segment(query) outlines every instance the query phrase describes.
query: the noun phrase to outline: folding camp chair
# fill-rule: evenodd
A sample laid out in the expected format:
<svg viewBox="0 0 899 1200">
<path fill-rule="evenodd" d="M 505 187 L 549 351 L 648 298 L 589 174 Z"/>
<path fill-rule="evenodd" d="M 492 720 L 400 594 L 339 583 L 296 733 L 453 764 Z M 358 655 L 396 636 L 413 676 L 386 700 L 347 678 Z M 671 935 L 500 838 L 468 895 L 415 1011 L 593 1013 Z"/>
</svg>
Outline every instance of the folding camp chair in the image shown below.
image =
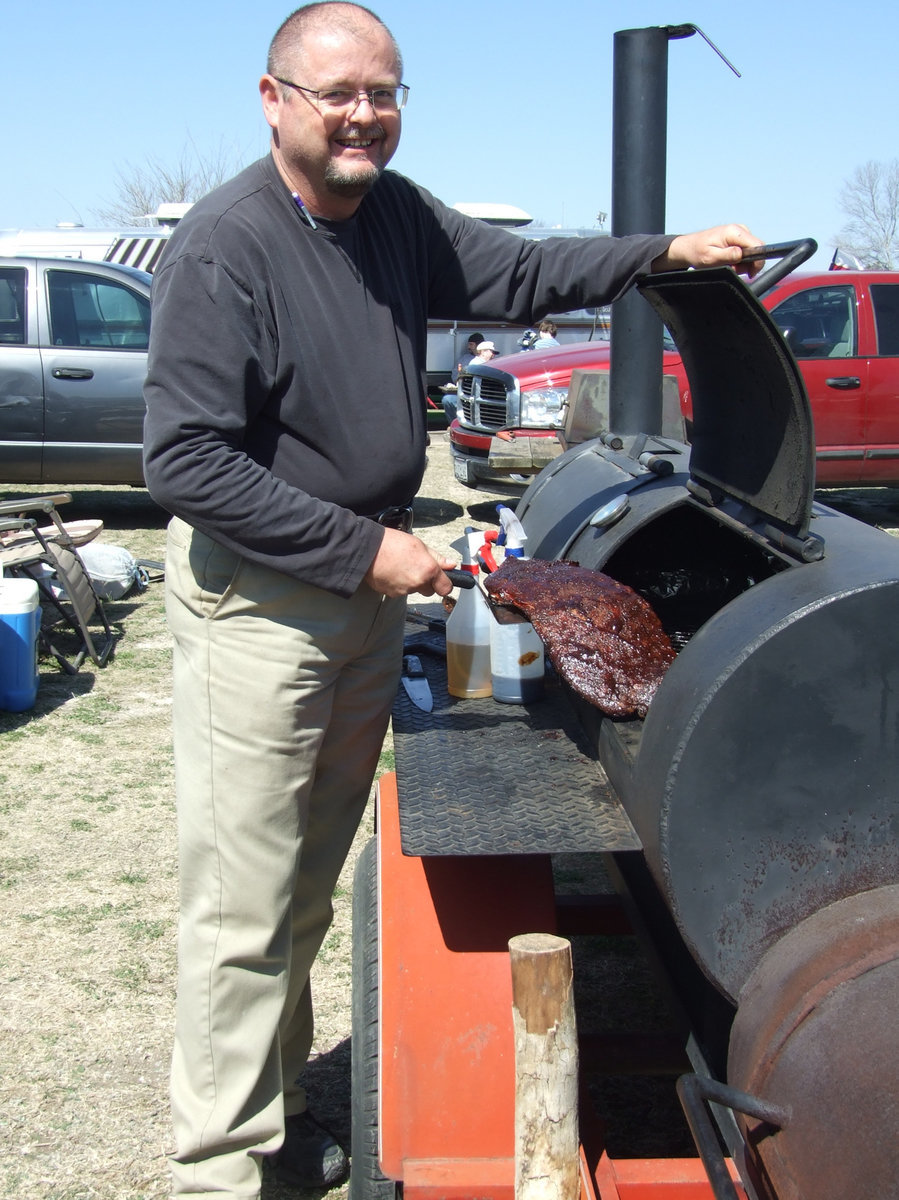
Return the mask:
<svg viewBox="0 0 899 1200">
<path fill-rule="evenodd" d="M 30 529 L 17 532 L 7 528 L 3 520 L 4 515 L 24 517 L 26 512 L 37 511 L 44 513 L 51 523 L 41 526 L 40 532 L 49 541 L 59 541 L 66 546 L 74 545 L 80 547 L 96 538 L 103 529 L 103 521 L 98 519 L 85 519 L 63 522 L 58 510 L 59 505 L 71 502 L 72 496 L 68 493 L 58 493 L 51 495 L 44 495 L 18 500 L 0 502 L 0 548 L 5 548 L 17 542 L 33 540 L 33 534 Z"/>
<path fill-rule="evenodd" d="M 66 672 L 74 675 L 88 656 L 98 668 L 104 666 L 114 649 L 115 640 L 102 604 L 77 549 L 75 539 L 86 531 L 69 531 L 57 512 L 56 505 L 72 499 L 66 494 L 0 502 L 0 565 L 7 576 L 32 578 L 37 582 L 43 611 L 38 640 L 42 651 L 53 656 Z M 52 524 L 46 528 L 39 528 L 35 519 L 24 515 L 34 511 L 46 513 Z M 75 638 L 75 650 L 67 652 L 61 639 L 69 633 Z M 91 624 L 100 627 L 92 633 Z"/>
</svg>

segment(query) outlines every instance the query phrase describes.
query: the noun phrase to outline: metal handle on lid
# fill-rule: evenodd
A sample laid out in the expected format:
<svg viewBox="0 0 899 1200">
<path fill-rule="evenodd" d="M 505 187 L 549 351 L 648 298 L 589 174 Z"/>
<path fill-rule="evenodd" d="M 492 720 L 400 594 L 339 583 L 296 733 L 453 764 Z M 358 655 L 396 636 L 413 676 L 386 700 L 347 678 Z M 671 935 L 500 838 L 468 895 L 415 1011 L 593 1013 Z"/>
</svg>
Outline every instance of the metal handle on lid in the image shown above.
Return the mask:
<svg viewBox="0 0 899 1200">
<path fill-rule="evenodd" d="M 740 262 L 758 261 L 759 259 L 780 258 L 779 262 L 766 270 L 748 283 L 748 287 L 755 295 L 760 296 L 770 289 L 784 277 L 812 256 L 818 249 L 817 243 L 812 237 L 786 242 L 761 246 L 745 252 Z"/>
</svg>

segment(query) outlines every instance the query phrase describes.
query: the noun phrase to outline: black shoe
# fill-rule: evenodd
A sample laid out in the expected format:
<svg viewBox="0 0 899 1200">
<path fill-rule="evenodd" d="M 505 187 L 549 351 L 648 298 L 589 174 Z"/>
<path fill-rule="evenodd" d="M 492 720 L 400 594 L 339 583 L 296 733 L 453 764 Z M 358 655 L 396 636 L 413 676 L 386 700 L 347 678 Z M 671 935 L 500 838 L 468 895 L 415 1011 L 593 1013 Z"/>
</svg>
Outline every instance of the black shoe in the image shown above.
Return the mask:
<svg viewBox="0 0 899 1200">
<path fill-rule="evenodd" d="M 275 1175 L 283 1183 L 302 1188 L 330 1188 L 345 1181 L 349 1174 L 349 1163 L 345 1153 L 331 1133 L 318 1123 L 308 1111 L 285 1118 L 285 1141 L 274 1162 Z"/>
</svg>

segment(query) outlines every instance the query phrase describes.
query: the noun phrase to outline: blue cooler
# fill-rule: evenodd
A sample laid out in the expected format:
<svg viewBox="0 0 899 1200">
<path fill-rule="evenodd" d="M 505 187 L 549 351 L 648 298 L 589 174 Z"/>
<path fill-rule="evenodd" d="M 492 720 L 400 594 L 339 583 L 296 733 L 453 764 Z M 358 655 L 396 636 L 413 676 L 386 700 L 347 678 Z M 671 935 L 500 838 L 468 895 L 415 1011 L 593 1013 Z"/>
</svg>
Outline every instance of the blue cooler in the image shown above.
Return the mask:
<svg viewBox="0 0 899 1200">
<path fill-rule="evenodd" d="M 40 619 L 40 613 L 37 582 L 31 580 L 12 578 L 0 578 L 0 709 L 19 712 L 34 707 L 39 683 L 37 638 Z"/>
</svg>

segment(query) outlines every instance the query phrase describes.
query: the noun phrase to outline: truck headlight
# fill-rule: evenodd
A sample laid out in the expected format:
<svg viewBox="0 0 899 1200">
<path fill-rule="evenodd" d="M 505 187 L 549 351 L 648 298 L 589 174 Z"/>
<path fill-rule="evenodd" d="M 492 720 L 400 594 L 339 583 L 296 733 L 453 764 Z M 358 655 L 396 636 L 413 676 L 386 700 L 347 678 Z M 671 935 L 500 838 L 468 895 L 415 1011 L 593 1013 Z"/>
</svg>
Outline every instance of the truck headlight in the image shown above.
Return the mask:
<svg viewBox="0 0 899 1200">
<path fill-rule="evenodd" d="M 521 396 L 521 426 L 526 427 L 547 427 L 558 428 L 563 425 L 568 396 L 568 388 L 546 387 L 523 392 Z"/>
</svg>

